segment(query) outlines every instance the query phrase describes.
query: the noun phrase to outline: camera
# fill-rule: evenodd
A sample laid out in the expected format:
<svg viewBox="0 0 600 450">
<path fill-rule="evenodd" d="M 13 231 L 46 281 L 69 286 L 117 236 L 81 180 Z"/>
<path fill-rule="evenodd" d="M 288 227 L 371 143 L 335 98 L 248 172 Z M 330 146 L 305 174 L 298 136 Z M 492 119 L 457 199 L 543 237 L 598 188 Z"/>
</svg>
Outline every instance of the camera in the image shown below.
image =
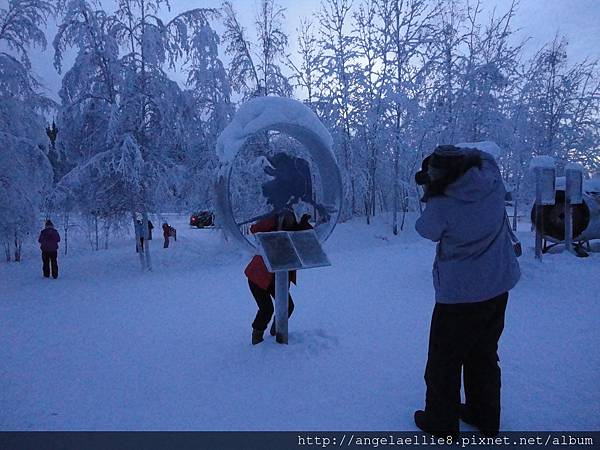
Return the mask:
<svg viewBox="0 0 600 450">
<path fill-rule="evenodd" d="M 415 181 L 417 185 L 421 186 L 430 184 L 431 180 L 428 172 L 429 166 L 429 161 L 432 155 L 429 155 L 422 161 L 421 168 L 415 175 Z"/>
</svg>

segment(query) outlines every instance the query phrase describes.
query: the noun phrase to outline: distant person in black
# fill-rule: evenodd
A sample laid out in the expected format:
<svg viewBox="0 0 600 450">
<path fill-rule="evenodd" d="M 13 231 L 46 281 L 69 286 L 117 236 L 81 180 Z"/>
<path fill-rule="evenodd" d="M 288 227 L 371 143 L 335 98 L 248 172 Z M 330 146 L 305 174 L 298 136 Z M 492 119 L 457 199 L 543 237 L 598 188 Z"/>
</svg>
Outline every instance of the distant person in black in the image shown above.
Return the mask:
<svg viewBox="0 0 600 450">
<path fill-rule="evenodd" d="M 42 253 L 43 269 L 43 276 L 48 279 L 50 275 L 50 272 L 55 280 L 58 276 L 58 269 L 57 258 L 58 244 L 60 241 L 60 235 L 54 227 L 52 221 L 48 219 L 45 223 L 45 228 L 42 230 L 38 239 Z"/>
<path fill-rule="evenodd" d="M 152 231 L 154 228 L 154 226 L 152 222 L 148 218 L 148 240 L 152 240 Z"/>
</svg>

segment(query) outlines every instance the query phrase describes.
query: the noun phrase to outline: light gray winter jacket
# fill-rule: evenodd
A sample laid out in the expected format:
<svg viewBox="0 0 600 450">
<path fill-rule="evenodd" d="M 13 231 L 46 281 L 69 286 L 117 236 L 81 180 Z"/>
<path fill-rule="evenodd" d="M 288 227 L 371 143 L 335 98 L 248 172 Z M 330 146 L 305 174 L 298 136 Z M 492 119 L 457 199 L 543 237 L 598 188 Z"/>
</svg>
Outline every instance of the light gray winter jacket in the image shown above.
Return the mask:
<svg viewBox="0 0 600 450">
<path fill-rule="evenodd" d="M 520 278 L 520 269 L 512 245 L 505 219 L 505 188 L 497 165 L 492 156 L 484 152 L 480 152 L 483 166 L 470 168 L 462 177 L 447 187 L 444 195 L 432 197 L 428 201 L 425 210 L 416 223 L 416 229 L 421 236 L 438 243 L 433 269 L 433 282 L 436 293 L 436 301 L 442 303 L 469 303 L 488 300 L 513 288 Z"/>
</svg>

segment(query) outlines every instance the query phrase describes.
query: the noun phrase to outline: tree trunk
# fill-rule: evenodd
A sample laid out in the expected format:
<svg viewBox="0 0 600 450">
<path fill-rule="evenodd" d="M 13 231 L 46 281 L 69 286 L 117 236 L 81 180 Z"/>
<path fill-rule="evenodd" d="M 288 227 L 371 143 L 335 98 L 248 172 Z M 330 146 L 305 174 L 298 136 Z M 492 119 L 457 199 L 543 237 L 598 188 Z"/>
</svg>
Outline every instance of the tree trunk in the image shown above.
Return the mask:
<svg viewBox="0 0 600 450">
<path fill-rule="evenodd" d="M 402 220 L 400 226 L 400 230 L 402 231 L 404 227 L 407 210 L 408 209 L 407 204 L 407 197 L 405 193 L 405 189 L 403 185 L 401 190 L 402 196 L 401 195 L 402 214 Z"/>
<path fill-rule="evenodd" d="M 99 249 L 99 241 L 98 222 L 98 216 L 94 214 L 95 237 L 95 250 L 98 251 Z"/>
<path fill-rule="evenodd" d="M 104 233 L 105 231 L 104 240 L 104 249 L 107 250 L 108 250 L 109 231 L 110 227 L 110 223 L 106 219 L 104 226 Z"/>
<path fill-rule="evenodd" d="M 514 191 L 513 202 L 513 216 L 512 227 L 513 231 L 517 232 L 517 226 L 518 206 L 518 202 L 520 186 L 520 180 L 517 180 L 517 185 Z"/>
<path fill-rule="evenodd" d="M 65 214 L 65 221 L 63 226 L 64 234 L 64 254 L 67 255 L 68 251 L 68 240 L 69 220 L 69 213 Z"/>
<path fill-rule="evenodd" d="M 18 236 L 18 232 L 15 232 L 15 262 L 19 262 L 21 261 L 22 241 Z"/>
<path fill-rule="evenodd" d="M 11 255 L 10 242 L 8 241 L 7 240 L 4 244 L 5 255 L 6 257 L 6 261 L 9 262 L 11 261 Z"/>
<path fill-rule="evenodd" d="M 399 158 L 398 145 L 395 150 L 394 165 L 394 182 L 393 205 L 393 234 L 397 236 L 399 232 L 398 225 L 398 214 L 399 192 L 399 185 L 398 181 L 399 173 Z"/>
<path fill-rule="evenodd" d="M 388 204 L 386 197 L 380 189 L 378 192 L 379 193 L 380 213 L 386 213 L 389 211 Z"/>
</svg>

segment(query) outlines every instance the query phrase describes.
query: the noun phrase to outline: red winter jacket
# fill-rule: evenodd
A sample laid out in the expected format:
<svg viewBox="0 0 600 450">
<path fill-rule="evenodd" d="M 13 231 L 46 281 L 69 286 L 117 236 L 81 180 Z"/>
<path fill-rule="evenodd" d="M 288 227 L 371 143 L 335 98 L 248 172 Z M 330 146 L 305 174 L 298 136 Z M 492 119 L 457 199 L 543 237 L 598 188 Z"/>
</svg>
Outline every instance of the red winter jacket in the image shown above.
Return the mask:
<svg viewBox="0 0 600 450">
<path fill-rule="evenodd" d="M 270 285 L 274 282 L 274 273 L 269 272 L 261 255 L 255 255 L 247 266 L 244 272 L 247 278 L 262 289 L 268 290 Z M 263 219 L 252 225 L 250 229 L 251 233 L 278 231 L 277 216 L 275 215 L 268 218 Z M 297 231 L 301 230 L 312 229 L 312 227 L 308 222 L 302 221 L 290 229 L 284 231 Z M 296 271 L 289 271 L 289 281 L 296 284 Z"/>
</svg>

